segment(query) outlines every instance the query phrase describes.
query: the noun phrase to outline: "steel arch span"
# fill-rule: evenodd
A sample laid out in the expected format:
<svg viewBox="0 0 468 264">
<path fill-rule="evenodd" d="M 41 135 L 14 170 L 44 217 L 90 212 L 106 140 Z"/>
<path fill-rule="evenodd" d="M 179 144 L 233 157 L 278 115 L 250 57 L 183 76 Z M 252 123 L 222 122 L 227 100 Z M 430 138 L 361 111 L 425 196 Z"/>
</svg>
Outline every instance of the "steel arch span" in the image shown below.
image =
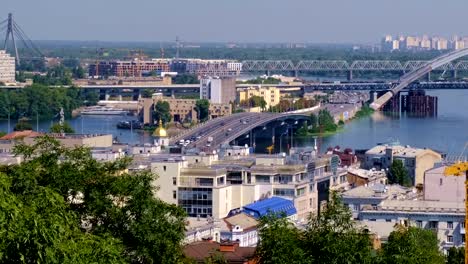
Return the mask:
<svg viewBox="0 0 468 264">
<path fill-rule="evenodd" d="M 400 79 L 400 83 L 391 89 L 391 90 L 380 97 L 370 105 L 374 110 L 378 110 L 382 108 L 392 97 L 412 83 L 431 71 L 438 68 L 450 63 L 455 60 L 462 57 L 468 55 L 468 48 L 453 51 L 445 54 L 425 63 L 414 69 L 410 72 L 406 74 Z"/>
</svg>

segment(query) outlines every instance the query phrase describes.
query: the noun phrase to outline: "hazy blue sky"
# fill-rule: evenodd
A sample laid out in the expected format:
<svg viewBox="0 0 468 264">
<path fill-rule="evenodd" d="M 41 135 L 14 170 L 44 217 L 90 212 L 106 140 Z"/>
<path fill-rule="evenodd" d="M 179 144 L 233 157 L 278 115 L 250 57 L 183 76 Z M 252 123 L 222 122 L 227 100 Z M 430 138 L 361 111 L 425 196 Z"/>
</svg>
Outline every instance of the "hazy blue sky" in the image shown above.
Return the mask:
<svg viewBox="0 0 468 264">
<path fill-rule="evenodd" d="M 117 0 L 1 0 L 0 18 L 6 18 L 8 12 L 13 12 L 17 22 L 32 39 L 51 40 L 99 40 L 144 41 L 172 41 L 176 35 L 187 41 L 282 42 L 377 42 L 385 33 L 396 34 L 436 34 L 446 36 L 468 34 L 468 0 L 282 0 Z"/>
</svg>

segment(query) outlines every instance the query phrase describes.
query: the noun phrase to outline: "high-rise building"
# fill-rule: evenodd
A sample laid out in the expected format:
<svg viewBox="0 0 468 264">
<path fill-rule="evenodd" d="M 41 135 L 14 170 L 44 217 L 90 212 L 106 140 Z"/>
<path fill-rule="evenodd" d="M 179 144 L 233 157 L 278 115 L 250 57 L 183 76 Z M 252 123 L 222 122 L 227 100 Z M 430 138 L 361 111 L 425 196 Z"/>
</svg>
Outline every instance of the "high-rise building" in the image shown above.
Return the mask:
<svg viewBox="0 0 468 264">
<path fill-rule="evenodd" d="M 15 58 L 11 56 L 3 50 L 0 50 L 0 82 L 4 83 L 5 84 L 11 83 L 15 83 Z"/>
<path fill-rule="evenodd" d="M 233 102 L 235 102 L 236 98 L 236 82 L 235 78 L 225 77 L 205 77 L 200 80 L 200 99 L 208 99 L 211 103 L 220 104 L 227 104 Z"/>
</svg>

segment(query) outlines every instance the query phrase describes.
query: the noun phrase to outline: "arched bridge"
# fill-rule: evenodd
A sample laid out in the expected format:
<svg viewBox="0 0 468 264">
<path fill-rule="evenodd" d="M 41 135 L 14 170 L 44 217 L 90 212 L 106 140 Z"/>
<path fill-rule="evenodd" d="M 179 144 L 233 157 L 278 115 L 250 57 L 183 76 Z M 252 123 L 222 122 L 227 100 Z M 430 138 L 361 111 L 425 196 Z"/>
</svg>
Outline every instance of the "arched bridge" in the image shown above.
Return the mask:
<svg viewBox="0 0 468 264">
<path fill-rule="evenodd" d="M 370 105 L 373 109 L 378 110 L 386 103 L 395 95 L 413 82 L 419 79 L 427 74 L 431 71 L 440 67 L 442 67 L 457 59 L 468 55 L 468 48 L 463 49 L 447 53 L 421 65 L 417 68 L 406 74 L 401 78 L 399 84 L 392 88 L 391 90 L 380 97 Z"/>
<path fill-rule="evenodd" d="M 186 147 L 191 148 L 197 147 L 208 151 L 216 150 L 220 145 L 229 143 L 258 127 L 262 127 L 269 123 L 274 121 L 295 120 L 305 120 L 309 119 L 310 113 L 320 110 L 320 105 L 312 108 L 289 112 L 281 113 L 240 113 L 225 117 L 213 119 L 186 132 L 170 139 L 170 144 L 175 144 L 182 139 L 187 140 L 188 138 L 192 142 Z"/>
</svg>

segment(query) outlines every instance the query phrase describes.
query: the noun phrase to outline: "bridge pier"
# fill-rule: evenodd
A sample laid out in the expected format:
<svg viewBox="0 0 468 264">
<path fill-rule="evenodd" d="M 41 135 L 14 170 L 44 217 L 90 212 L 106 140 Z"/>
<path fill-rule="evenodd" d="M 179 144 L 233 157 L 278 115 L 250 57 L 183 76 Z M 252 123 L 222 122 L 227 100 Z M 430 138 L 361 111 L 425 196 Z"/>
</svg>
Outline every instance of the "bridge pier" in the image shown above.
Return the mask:
<svg viewBox="0 0 468 264">
<path fill-rule="evenodd" d="M 265 73 L 267 76 L 270 76 L 270 70 L 266 70 Z"/>
<path fill-rule="evenodd" d="M 122 95 L 123 94 L 119 94 L 118 97 L 118 101 L 122 101 L 123 100 Z"/>
<path fill-rule="evenodd" d="M 104 100 L 107 101 L 109 100 L 110 96 L 109 92 L 107 89 L 105 92 Z"/>
<path fill-rule="evenodd" d="M 452 72 L 452 75 L 453 79 L 457 79 L 457 70 L 454 69 Z"/>
<path fill-rule="evenodd" d="M 175 98 L 175 89 L 172 89 L 170 90 L 171 94 L 171 98 Z"/>
<path fill-rule="evenodd" d="M 426 76 L 426 81 L 430 82 L 431 80 L 431 72 L 428 72 Z"/>
<path fill-rule="evenodd" d="M 353 74 L 352 70 L 349 70 L 347 73 L 347 80 L 350 81 L 353 79 Z"/>
<path fill-rule="evenodd" d="M 293 76 L 297 78 L 299 74 L 298 75 L 298 70 L 295 70 L 291 73 L 293 73 Z"/>
</svg>

